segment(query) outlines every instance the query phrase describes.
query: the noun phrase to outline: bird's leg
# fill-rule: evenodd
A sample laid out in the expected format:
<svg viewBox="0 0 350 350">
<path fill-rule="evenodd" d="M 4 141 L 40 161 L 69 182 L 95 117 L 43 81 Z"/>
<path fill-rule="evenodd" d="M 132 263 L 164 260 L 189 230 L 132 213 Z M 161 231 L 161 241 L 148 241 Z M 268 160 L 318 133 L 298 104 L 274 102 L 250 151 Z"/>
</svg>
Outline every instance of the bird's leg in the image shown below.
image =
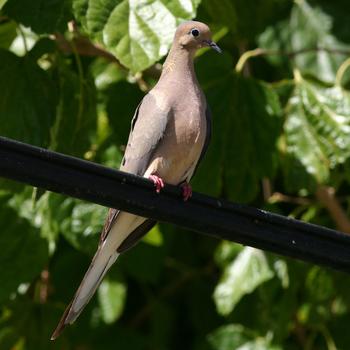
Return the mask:
<svg viewBox="0 0 350 350">
<path fill-rule="evenodd" d="M 182 190 L 182 192 L 183 200 L 186 201 L 192 196 L 192 188 L 190 184 L 186 181 L 184 181 L 180 186 Z"/>
<path fill-rule="evenodd" d="M 165 186 L 163 181 L 162 178 L 161 178 L 156 175 L 153 174 L 148 177 L 148 178 L 153 181 L 154 184 L 156 188 L 156 192 L 159 193 L 160 193 L 161 189 Z"/>
</svg>

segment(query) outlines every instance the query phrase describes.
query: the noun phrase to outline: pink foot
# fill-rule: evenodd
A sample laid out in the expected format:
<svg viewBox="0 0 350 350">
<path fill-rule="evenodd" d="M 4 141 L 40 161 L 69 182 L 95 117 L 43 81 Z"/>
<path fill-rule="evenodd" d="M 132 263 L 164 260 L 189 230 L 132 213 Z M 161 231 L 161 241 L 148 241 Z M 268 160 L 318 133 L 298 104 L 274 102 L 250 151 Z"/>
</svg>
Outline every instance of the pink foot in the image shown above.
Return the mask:
<svg viewBox="0 0 350 350">
<path fill-rule="evenodd" d="M 150 175 L 148 178 L 153 181 L 154 184 L 156 188 L 156 192 L 159 193 L 160 193 L 161 189 L 165 187 L 163 180 L 159 177 L 156 175 Z"/>
<path fill-rule="evenodd" d="M 187 182 L 184 182 L 184 183 L 180 185 L 180 186 L 182 190 L 183 200 L 186 201 L 192 196 L 192 189 L 191 185 Z"/>
</svg>

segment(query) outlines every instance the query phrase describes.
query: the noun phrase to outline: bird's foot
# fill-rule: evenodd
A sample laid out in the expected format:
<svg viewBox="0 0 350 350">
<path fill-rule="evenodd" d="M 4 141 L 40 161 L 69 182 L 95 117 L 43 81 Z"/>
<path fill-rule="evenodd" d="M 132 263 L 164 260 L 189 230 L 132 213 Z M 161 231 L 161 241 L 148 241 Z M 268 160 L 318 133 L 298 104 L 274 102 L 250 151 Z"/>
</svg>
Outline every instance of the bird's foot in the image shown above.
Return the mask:
<svg viewBox="0 0 350 350">
<path fill-rule="evenodd" d="M 186 201 L 192 196 L 192 188 L 190 184 L 186 181 L 180 185 L 182 192 L 183 200 Z"/>
<path fill-rule="evenodd" d="M 153 181 L 154 184 L 156 188 L 156 192 L 159 193 L 160 193 L 161 189 L 164 188 L 165 185 L 162 179 L 163 178 L 161 178 L 156 175 L 150 175 L 148 178 Z"/>
</svg>

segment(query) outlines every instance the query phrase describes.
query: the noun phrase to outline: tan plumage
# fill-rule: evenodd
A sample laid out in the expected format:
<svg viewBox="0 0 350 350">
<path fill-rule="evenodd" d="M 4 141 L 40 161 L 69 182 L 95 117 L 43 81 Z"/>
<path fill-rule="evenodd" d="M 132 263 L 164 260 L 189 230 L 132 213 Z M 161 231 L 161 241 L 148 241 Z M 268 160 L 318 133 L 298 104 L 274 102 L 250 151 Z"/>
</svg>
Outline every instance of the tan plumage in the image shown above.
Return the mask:
<svg viewBox="0 0 350 350">
<path fill-rule="evenodd" d="M 166 60 L 160 79 L 153 89 L 145 96 L 135 112 L 127 146 L 120 170 L 147 177 L 155 175 L 163 179 L 165 183 L 178 185 L 185 181 L 189 182 L 196 168 L 208 145 L 210 133 L 210 120 L 205 97 L 198 83 L 193 66 L 193 58 L 197 49 L 204 46 L 210 46 L 219 51 L 215 43 L 211 41 L 211 34 L 208 26 L 199 22 L 192 21 L 181 24 L 176 31 L 172 47 Z M 55 339 L 62 331 L 66 325 L 74 322 L 93 295 L 104 276 L 120 254 L 132 246 L 154 225 L 155 221 L 128 213 L 110 209 L 97 251 L 72 301 L 67 308 L 51 338 Z"/>
</svg>

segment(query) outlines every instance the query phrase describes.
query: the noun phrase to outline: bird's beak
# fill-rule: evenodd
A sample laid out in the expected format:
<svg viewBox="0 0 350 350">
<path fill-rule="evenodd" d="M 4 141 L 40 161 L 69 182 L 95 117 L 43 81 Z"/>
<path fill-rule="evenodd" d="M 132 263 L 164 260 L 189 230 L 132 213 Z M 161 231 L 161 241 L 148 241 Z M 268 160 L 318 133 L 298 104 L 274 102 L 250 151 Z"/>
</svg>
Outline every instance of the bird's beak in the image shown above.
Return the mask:
<svg viewBox="0 0 350 350">
<path fill-rule="evenodd" d="M 211 47 L 211 48 L 219 53 L 222 53 L 222 51 L 218 45 L 213 41 L 209 40 L 204 40 L 204 44 L 209 47 Z"/>
</svg>

